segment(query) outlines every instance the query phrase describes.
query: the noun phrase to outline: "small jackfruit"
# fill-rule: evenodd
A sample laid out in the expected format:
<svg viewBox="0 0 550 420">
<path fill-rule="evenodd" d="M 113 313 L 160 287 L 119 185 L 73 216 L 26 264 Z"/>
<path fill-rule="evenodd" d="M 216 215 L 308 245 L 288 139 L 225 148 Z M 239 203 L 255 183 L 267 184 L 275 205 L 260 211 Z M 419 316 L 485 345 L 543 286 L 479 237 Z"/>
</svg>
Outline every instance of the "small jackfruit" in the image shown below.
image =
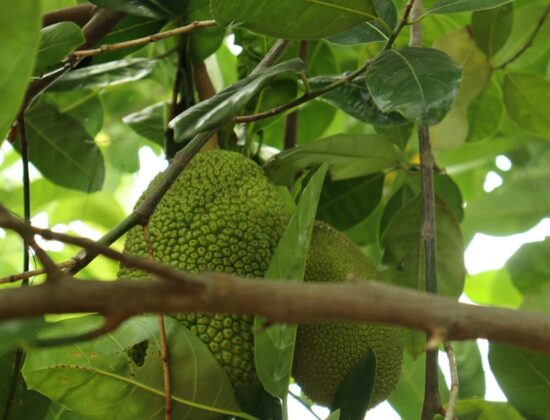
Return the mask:
<svg viewBox="0 0 550 420">
<path fill-rule="evenodd" d="M 272 254 L 286 226 L 288 219 L 288 209 L 285 201 L 257 164 L 238 153 L 220 150 L 197 153 L 159 203 L 148 224 L 154 259 L 189 272 L 217 272 L 249 277 L 262 277 L 268 268 Z M 217 360 L 227 373 L 239 400 L 245 409 L 249 395 L 257 391 L 259 384 L 255 371 L 253 344 L 253 320 L 252 316 L 216 314 L 190 313 L 177 315 L 178 319 L 208 346 Z M 135 227 L 128 233 L 125 244 L 125 252 L 146 257 L 147 248 L 142 227 Z M 118 278 L 146 278 L 146 274 L 137 270 L 120 267 Z M 158 183 L 158 176 L 140 198 L 138 205 Z"/>
<path fill-rule="evenodd" d="M 389 397 L 397 385 L 401 370 L 403 347 L 402 333 L 399 328 L 371 323 L 342 321 L 302 325 L 298 326 L 293 366 L 293 376 L 304 392 L 312 401 L 330 407 L 339 384 L 370 347 L 375 352 L 377 362 L 375 383 L 369 406 L 371 408 Z M 381 280 L 381 275 L 372 262 L 358 247 L 343 234 L 325 223 L 317 222 L 313 231 L 307 259 L 304 282 L 342 282 L 351 274 L 362 279 Z"/>
</svg>

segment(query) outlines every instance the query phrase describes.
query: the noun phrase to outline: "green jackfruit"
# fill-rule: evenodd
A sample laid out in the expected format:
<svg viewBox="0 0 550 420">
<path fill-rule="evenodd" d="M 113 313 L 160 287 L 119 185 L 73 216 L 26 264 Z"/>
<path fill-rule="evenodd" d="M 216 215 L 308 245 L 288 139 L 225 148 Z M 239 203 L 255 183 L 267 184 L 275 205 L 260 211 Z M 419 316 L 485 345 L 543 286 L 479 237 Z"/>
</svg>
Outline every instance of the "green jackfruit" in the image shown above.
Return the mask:
<svg viewBox="0 0 550 420">
<path fill-rule="evenodd" d="M 403 347 L 402 334 L 399 328 L 376 324 L 343 321 L 302 325 L 298 326 L 293 367 L 293 376 L 306 395 L 315 402 L 329 407 L 339 384 L 369 348 L 375 352 L 377 364 L 375 384 L 369 407 L 373 407 L 390 396 L 397 384 L 401 370 Z M 357 246 L 344 235 L 325 223 L 317 222 L 313 231 L 307 259 L 304 281 L 309 282 L 343 282 L 350 274 L 365 279 L 381 279 L 381 275 L 372 262 Z"/>
<path fill-rule="evenodd" d="M 268 268 L 272 254 L 286 226 L 289 217 L 287 206 L 274 185 L 270 183 L 258 165 L 238 153 L 219 150 L 214 150 L 197 154 L 159 203 L 149 222 L 149 228 L 154 258 L 159 261 L 189 272 L 209 271 L 252 277 L 262 277 Z M 227 373 L 239 400 L 245 410 L 250 397 L 261 388 L 255 372 L 253 349 L 252 316 L 194 313 L 176 315 L 181 322 L 204 342 Z M 136 227 L 129 232 L 125 244 L 125 252 L 146 257 L 147 249 L 142 227 Z M 118 278 L 144 278 L 146 273 L 121 267 Z M 138 202 L 142 201 L 158 182 L 157 177 Z"/>
</svg>

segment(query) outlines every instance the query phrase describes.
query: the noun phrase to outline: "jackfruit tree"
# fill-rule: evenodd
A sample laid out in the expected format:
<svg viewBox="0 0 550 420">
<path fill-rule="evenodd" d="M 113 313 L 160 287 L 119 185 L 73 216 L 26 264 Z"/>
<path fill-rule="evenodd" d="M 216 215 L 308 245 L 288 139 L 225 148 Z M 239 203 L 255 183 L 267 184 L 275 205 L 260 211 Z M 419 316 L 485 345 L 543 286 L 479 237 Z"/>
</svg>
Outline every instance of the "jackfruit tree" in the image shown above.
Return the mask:
<svg viewBox="0 0 550 420">
<path fill-rule="evenodd" d="M 550 267 L 548 234 L 550 131 L 550 7 L 546 0 L 133 0 L 28 0 L 17 2 L 0 1 L 0 317 L 0 412 L 4 420 L 203 419 L 549 419 L 550 377 Z"/>
</svg>

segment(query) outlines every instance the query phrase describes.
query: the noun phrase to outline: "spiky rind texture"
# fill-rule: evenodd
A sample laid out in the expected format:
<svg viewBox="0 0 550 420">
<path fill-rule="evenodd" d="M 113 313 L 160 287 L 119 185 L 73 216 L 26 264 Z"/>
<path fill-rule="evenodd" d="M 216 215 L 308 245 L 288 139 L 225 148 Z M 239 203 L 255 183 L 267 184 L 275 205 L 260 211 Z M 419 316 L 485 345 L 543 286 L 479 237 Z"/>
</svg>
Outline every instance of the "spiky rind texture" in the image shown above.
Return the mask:
<svg viewBox="0 0 550 420">
<path fill-rule="evenodd" d="M 356 322 L 328 322 L 304 325 L 298 327 L 293 368 L 293 376 L 306 395 L 313 401 L 326 406 L 330 406 L 339 384 L 369 348 L 375 352 L 377 363 L 375 384 L 369 408 L 388 398 L 397 385 L 401 370 L 403 347 L 402 334 L 399 328 L 382 325 Z M 381 275 L 368 257 L 364 255 L 358 247 L 344 235 L 325 223 L 317 222 L 313 230 L 304 278 L 305 282 L 342 282 L 351 274 L 364 279 L 382 279 Z"/>
<path fill-rule="evenodd" d="M 266 272 L 273 252 L 286 226 L 288 215 L 286 205 L 274 186 L 270 183 L 258 165 L 238 153 L 219 150 L 198 153 L 191 161 L 159 203 L 148 223 L 154 259 L 185 271 L 196 272 L 210 271 L 247 276 L 262 277 Z M 247 316 L 193 313 L 177 315 L 183 324 L 205 343 L 227 373 L 239 397 L 240 389 L 249 389 L 252 382 L 257 382 L 254 363 L 253 350 L 252 317 Z M 125 244 L 125 252 L 141 256 L 147 256 L 147 248 L 142 227 L 136 227 L 129 232 Z M 139 271 L 120 267 L 118 278 L 145 278 L 145 274 Z M 158 176 L 140 198 L 138 205 L 158 183 Z"/>
</svg>

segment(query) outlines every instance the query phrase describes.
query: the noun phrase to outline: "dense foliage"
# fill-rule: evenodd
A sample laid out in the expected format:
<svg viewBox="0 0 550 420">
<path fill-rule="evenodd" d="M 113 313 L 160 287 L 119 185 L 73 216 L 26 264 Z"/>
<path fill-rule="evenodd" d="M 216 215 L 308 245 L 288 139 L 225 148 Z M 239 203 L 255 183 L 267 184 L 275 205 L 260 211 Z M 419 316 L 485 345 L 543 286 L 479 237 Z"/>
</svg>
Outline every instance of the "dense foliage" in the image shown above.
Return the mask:
<svg viewBox="0 0 550 420">
<path fill-rule="evenodd" d="M 287 208 L 294 212 L 264 277 L 302 281 L 307 250 L 296 247 L 311 235 L 314 219 L 325 221 L 346 234 L 382 269 L 386 280 L 401 286 L 425 290 L 421 241 L 422 200 L 417 127 L 428 125 L 435 159 L 438 293 L 455 298 L 462 295 L 475 303 L 550 313 L 550 240 L 523 245 L 501 268 L 471 275 L 464 269 L 464 250 L 476 234 L 509 235 L 529 230 L 550 214 L 550 7 L 546 0 L 423 0 L 423 14 L 415 20 L 422 26 L 422 48 L 409 47 L 410 21 L 400 28 L 406 0 L 134 0 L 93 0 L 94 6 L 123 12 L 113 28 L 88 48 L 123 42 L 185 26 L 195 21 L 217 21 L 181 35 L 83 57 L 71 55 L 87 38 L 86 28 L 67 19 L 42 27 L 41 20 L 50 12 L 82 3 L 75 0 L 0 1 L 0 204 L 21 217 L 28 211 L 36 224 L 96 239 L 112 230 L 129 212 L 153 175 L 163 170 L 163 156 L 172 157 L 198 134 L 214 130 L 220 147 L 238 152 L 261 164 L 269 178 L 286 192 Z M 11 419 L 163 418 L 164 394 L 158 323 L 154 316 L 132 318 L 115 331 L 91 341 L 50 348 L 33 347 L 34 338 L 73 336 L 101 325 L 101 316 L 66 316 L 0 323 L 0 411 L 10 406 Z M 454 342 L 460 386 L 456 415 L 459 419 L 549 419 L 550 365 L 549 355 L 496 343 L 489 343 L 489 366 L 509 402 L 485 402 L 486 378 L 476 342 Z M 246 417 L 236 401 L 229 378 L 202 342 L 176 321 L 166 317 L 166 334 L 170 349 L 174 418 L 227 415 Z M 296 329 L 285 325 L 267 326 L 257 317 L 254 327 L 267 330 L 255 343 L 256 369 L 265 389 L 274 397 L 287 396 Z M 406 330 L 402 377 L 389 402 L 403 419 L 419 419 L 423 400 L 425 333 Z M 0 228 L 0 276 L 2 289 L 20 286 L 3 278 L 22 271 L 22 242 L 17 233 Z M 351 402 L 370 396 L 374 372 L 347 377 L 335 406 L 352 419 L 365 415 Z M 117 263 L 98 257 L 77 275 L 82 278 L 109 280 L 117 278 Z M 39 242 L 57 263 L 68 261 L 79 249 L 53 242 Z M 275 64 L 264 69 L 260 63 L 280 38 L 290 42 Z M 14 349 L 21 345 L 27 350 L 19 381 L 13 381 Z M 55 81 L 29 103 L 23 98 L 30 89 L 58 72 Z M 262 402 L 276 419 L 280 408 L 269 397 Z M 442 401 L 446 405 L 449 393 L 440 380 Z M 24 177 L 26 156 L 31 163 L 29 181 Z M 44 280 L 36 275 L 30 286 Z M 121 250 L 121 239 L 112 246 Z"/>
</svg>

